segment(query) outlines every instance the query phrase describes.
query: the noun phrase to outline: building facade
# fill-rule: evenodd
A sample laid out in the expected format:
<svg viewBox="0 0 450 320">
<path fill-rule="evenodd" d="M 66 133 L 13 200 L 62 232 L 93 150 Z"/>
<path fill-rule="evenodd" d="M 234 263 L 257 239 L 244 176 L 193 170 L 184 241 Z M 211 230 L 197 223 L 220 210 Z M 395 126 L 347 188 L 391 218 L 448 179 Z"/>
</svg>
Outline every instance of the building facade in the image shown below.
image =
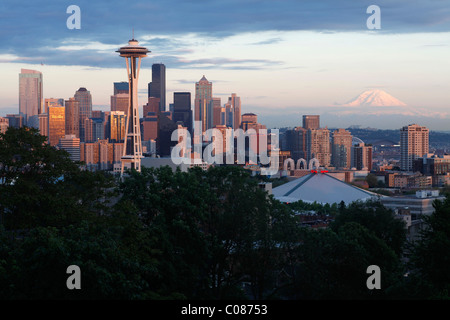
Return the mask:
<svg viewBox="0 0 450 320">
<path fill-rule="evenodd" d="M 423 126 L 415 124 L 411 124 L 400 129 L 400 145 L 401 151 L 400 166 L 401 170 L 408 171 L 412 171 L 413 169 L 414 161 L 420 157 L 421 157 L 429 152 L 429 129 Z"/>
</svg>

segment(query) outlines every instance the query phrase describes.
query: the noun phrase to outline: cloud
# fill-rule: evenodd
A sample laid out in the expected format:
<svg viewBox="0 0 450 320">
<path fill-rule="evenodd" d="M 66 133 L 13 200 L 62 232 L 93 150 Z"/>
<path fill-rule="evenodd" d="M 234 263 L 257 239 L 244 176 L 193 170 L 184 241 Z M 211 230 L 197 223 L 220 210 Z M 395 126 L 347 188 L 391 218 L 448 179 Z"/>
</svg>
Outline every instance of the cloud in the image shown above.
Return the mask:
<svg viewBox="0 0 450 320">
<path fill-rule="evenodd" d="M 81 30 L 69 30 L 66 26 L 66 20 L 70 15 L 66 13 L 66 7 L 72 3 L 67 1 L 35 0 L 31 2 L 24 0 L 5 0 L 0 3 L 0 54 L 9 54 L 19 57 L 19 62 L 26 62 L 28 58 L 47 57 L 47 64 L 83 65 L 109 67 L 117 64 L 113 52 L 108 56 L 106 51 L 124 44 L 123 39 L 130 39 L 133 27 L 136 35 L 143 35 L 142 42 L 164 55 L 160 58 L 170 58 L 189 53 L 202 43 L 193 43 L 189 35 L 196 34 L 198 39 L 204 38 L 220 40 L 243 32 L 310 30 L 325 33 L 355 31 L 367 32 L 366 23 L 368 16 L 365 9 L 374 2 L 370 0 L 355 1 L 349 0 L 298 1 L 294 0 L 210 0 L 206 1 L 192 0 L 154 0 L 150 3 L 144 0 L 132 1 L 115 0 L 105 1 L 77 0 L 76 4 L 81 8 Z M 392 0 L 378 0 L 377 5 L 381 8 L 382 28 L 379 33 L 441 32 L 450 30 L 450 8 L 446 1 Z M 269 39 L 254 42 L 253 45 L 268 45 L 282 41 L 277 36 Z M 226 69 L 236 69 L 240 67 L 227 62 L 219 64 Z M 186 39 L 181 38 L 174 39 L 174 35 L 185 35 Z M 259 69 L 254 64 L 246 69 Z M 82 56 L 79 52 L 86 52 L 86 56 Z"/>
</svg>

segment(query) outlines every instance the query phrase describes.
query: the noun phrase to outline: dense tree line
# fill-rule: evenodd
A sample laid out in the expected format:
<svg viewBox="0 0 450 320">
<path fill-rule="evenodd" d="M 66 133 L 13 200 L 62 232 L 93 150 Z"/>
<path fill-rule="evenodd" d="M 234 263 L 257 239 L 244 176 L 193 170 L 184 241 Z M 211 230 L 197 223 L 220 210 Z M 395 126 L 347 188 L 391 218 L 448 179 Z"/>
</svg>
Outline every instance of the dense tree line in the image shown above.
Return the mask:
<svg viewBox="0 0 450 320">
<path fill-rule="evenodd" d="M 258 186 L 258 180 L 241 168 L 232 166 L 214 167 L 204 171 L 196 167 L 187 172 L 173 171 L 167 167 L 130 172 L 126 179 L 120 180 L 108 173 L 86 171 L 81 164 L 70 161 L 66 152 L 49 147 L 37 130 L 27 128 L 11 129 L 0 136 L 0 299 L 331 299 L 448 298 L 450 279 L 447 272 L 450 256 L 450 198 L 435 204 L 436 213 L 429 217 L 421 239 L 413 244 L 407 243 L 403 222 L 378 202 L 329 205 L 281 204 Z M 302 227 L 295 213 L 304 210 L 314 210 L 333 215 L 334 221 L 326 230 Z M 82 290 L 67 290 L 68 265 L 78 265 L 82 271 Z M 366 270 L 369 265 L 377 265 L 381 268 L 382 290 L 369 290 L 366 285 L 368 275 Z"/>
</svg>

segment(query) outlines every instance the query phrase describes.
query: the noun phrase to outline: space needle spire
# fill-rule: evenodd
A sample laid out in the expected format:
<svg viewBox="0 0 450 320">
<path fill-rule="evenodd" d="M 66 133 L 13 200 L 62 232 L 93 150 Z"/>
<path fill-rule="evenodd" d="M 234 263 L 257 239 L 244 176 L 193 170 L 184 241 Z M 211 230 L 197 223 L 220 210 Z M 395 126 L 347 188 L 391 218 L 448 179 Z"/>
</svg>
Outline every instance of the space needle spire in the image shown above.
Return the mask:
<svg viewBox="0 0 450 320">
<path fill-rule="evenodd" d="M 134 39 L 134 28 L 133 30 L 133 38 L 128 41 L 128 45 L 123 47 L 116 51 L 121 55 L 119 56 L 126 58 L 126 63 L 129 86 L 129 100 L 127 116 L 126 129 L 123 152 L 121 160 L 121 177 L 123 175 L 125 168 L 134 169 L 140 173 L 141 170 L 142 147 L 140 130 L 138 106 L 138 83 L 141 60 L 141 58 L 146 57 L 148 52 L 150 52 L 147 48 L 140 46 L 138 41 Z"/>
</svg>

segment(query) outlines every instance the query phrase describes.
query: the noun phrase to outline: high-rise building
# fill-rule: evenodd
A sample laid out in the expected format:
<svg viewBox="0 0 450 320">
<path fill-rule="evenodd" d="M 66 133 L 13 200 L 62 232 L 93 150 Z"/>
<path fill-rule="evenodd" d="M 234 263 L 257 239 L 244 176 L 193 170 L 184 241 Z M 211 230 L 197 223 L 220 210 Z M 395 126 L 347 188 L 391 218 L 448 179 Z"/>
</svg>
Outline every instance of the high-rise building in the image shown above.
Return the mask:
<svg viewBox="0 0 450 320">
<path fill-rule="evenodd" d="M 286 151 L 290 151 L 291 157 L 294 161 L 301 159 L 307 159 L 307 130 L 302 127 L 296 127 L 293 129 L 286 131 Z"/>
<path fill-rule="evenodd" d="M 209 82 L 204 75 L 195 85 L 195 121 L 202 121 L 202 132 L 206 131 L 209 127 L 208 118 L 208 111 L 212 97 L 212 82 Z"/>
<path fill-rule="evenodd" d="M 65 135 L 64 137 L 60 139 L 59 146 L 62 150 L 64 150 L 68 152 L 72 161 L 80 161 L 80 139 L 78 138 L 74 135 Z"/>
<path fill-rule="evenodd" d="M 92 117 L 92 97 L 90 93 L 86 88 L 82 87 L 76 91 L 74 96 L 75 100 L 79 102 L 79 119 L 80 141 L 83 142 L 85 141 L 85 130 L 84 126 L 85 122 L 85 119 L 88 119 Z"/>
<path fill-rule="evenodd" d="M 24 119 L 23 115 L 19 114 L 7 114 L 5 118 L 7 118 L 9 121 L 9 126 L 13 127 L 18 128 L 22 127 L 24 124 Z"/>
<path fill-rule="evenodd" d="M 358 170 L 366 170 L 371 171 L 373 166 L 372 155 L 372 146 L 370 145 L 365 145 L 364 143 L 360 143 L 353 146 L 353 164 L 352 166 L 356 168 Z"/>
<path fill-rule="evenodd" d="M 47 98 L 44 100 L 45 110 L 42 112 L 47 113 L 48 111 L 48 107 L 51 106 L 64 106 L 64 99 L 60 98 L 57 99 L 53 98 Z"/>
<path fill-rule="evenodd" d="M 303 115 L 303 128 L 308 130 L 309 129 L 319 129 L 320 127 L 320 116 L 318 115 Z"/>
<path fill-rule="evenodd" d="M 104 140 L 104 122 L 102 118 L 88 118 L 90 119 L 85 119 L 85 142 L 95 142 L 100 140 Z"/>
<path fill-rule="evenodd" d="M 225 124 L 225 108 L 221 106 L 221 99 L 216 97 L 212 99 L 212 126 L 214 127 Z"/>
<path fill-rule="evenodd" d="M 48 113 L 42 113 L 38 115 L 39 121 L 39 130 L 41 135 L 48 137 L 49 133 L 48 132 L 48 128 L 49 122 Z M 48 144 L 48 139 L 47 142 Z"/>
<path fill-rule="evenodd" d="M 127 117 L 123 111 L 112 111 L 110 112 L 109 121 L 109 129 L 107 130 L 109 135 L 108 139 L 109 138 L 111 142 L 123 142 L 125 138 L 126 122 Z"/>
<path fill-rule="evenodd" d="M 178 123 L 184 127 L 186 127 L 188 131 L 192 134 L 193 125 L 192 121 L 191 92 L 174 92 L 173 99 L 174 99 L 174 103 L 172 120 L 176 123 Z"/>
<path fill-rule="evenodd" d="M 411 124 L 400 129 L 400 145 L 401 153 L 400 166 L 401 170 L 410 171 L 413 169 L 414 161 L 419 158 L 423 156 L 429 152 L 429 129 L 423 126 L 416 124 Z"/>
<path fill-rule="evenodd" d="M 228 98 L 228 103 L 230 104 L 233 111 L 233 119 L 232 128 L 235 130 L 239 128 L 240 127 L 241 119 L 241 102 L 240 97 L 239 97 L 234 93 L 232 93 L 231 97 Z"/>
<path fill-rule="evenodd" d="M 140 46 L 138 41 L 134 39 L 130 39 L 127 46 L 122 47 L 115 52 L 120 52 L 120 56 L 126 58 L 127 73 L 127 77 L 129 80 L 129 86 L 130 90 L 129 95 L 129 110 L 127 113 L 127 121 L 125 134 L 123 154 L 121 164 L 121 175 L 123 175 L 125 168 L 131 169 L 140 172 L 141 170 L 142 146 L 139 117 L 138 104 L 138 84 L 141 61 L 142 58 L 146 57 L 148 52 L 150 52 L 147 48 Z"/>
<path fill-rule="evenodd" d="M 143 117 L 145 117 L 147 116 L 149 112 L 157 114 L 160 110 L 159 107 L 160 99 L 155 97 L 150 97 L 148 98 L 148 102 L 147 104 L 143 106 Z"/>
<path fill-rule="evenodd" d="M 352 156 L 351 158 L 352 144 L 352 136 L 350 132 L 344 129 L 338 129 L 332 133 L 332 165 L 339 169 L 351 169 L 351 162 Z"/>
<path fill-rule="evenodd" d="M 128 110 L 129 98 L 129 94 L 127 93 L 118 93 L 116 94 L 111 96 L 111 111 L 123 111 L 127 116 Z"/>
<path fill-rule="evenodd" d="M 72 97 L 65 101 L 65 129 L 66 135 L 75 135 L 78 139 L 80 136 L 80 127 L 79 102 Z"/>
<path fill-rule="evenodd" d="M 173 131 L 177 129 L 178 125 L 173 121 L 172 113 L 167 111 L 165 112 L 160 112 L 158 120 L 158 127 L 157 148 L 157 153 L 161 156 L 171 156 L 171 148 L 177 144 L 177 142 L 171 140 L 172 135 Z"/>
<path fill-rule="evenodd" d="M 142 125 L 142 141 L 156 140 L 158 136 L 158 117 L 157 113 L 153 113 L 149 112 L 146 117 L 142 118 L 141 127 Z"/>
<path fill-rule="evenodd" d="M 48 138 L 50 146 L 54 146 L 58 145 L 61 138 L 64 138 L 65 134 L 65 107 L 57 106 L 52 107 L 48 107 Z"/>
<path fill-rule="evenodd" d="M 318 129 L 308 129 L 306 136 L 306 140 L 307 146 L 306 150 L 307 152 L 307 162 L 314 158 L 318 160 L 321 166 L 329 167 L 331 163 L 330 140 L 330 134 L 328 128 L 320 128 Z"/>
<path fill-rule="evenodd" d="M 19 75 L 19 113 L 24 117 L 23 121 L 26 126 L 38 128 L 38 114 L 43 113 L 42 107 L 43 99 L 43 77 L 41 72 L 34 70 L 25 69 L 21 69 L 21 73 Z"/>
<path fill-rule="evenodd" d="M 224 104 L 225 114 L 225 125 L 231 128 L 233 128 L 234 117 L 233 112 L 234 111 L 230 102 L 228 102 Z"/>
<path fill-rule="evenodd" d="M 161 63 L 157 63 L 152 65 L 152 81 L 148 85 L 148 97 L 154 97 L 160 99 L 159 108 L 160 111 L 166 111 L 166 70 L 165 65 Z"/>
<path fill-rule="evenodd" d="M 129 92 L 129 83 L 127 82 L 114 82 L 113 88 L 114 88 L 113 94 L 115 95 L 118 94 L 128 94 Z"/>
<path fill-rule="evenodd" d="M 5 133 L 7 130 L 9 126 L 9 120 L 8 118 L 0 117 L 0 133 Z"/>
</svg>

